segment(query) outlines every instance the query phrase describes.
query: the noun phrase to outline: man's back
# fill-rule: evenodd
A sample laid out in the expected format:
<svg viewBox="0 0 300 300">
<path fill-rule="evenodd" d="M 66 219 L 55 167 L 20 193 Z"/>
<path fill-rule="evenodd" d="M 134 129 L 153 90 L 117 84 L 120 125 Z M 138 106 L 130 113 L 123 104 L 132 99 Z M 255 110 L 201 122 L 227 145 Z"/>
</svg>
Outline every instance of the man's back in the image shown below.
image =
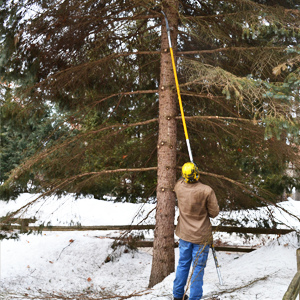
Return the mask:
<svg viewBox="0 0 300 300">
<path fill-rule="evenodd" d="M 219 212 L 219 208 L 214 191 L 210 187 L 199 182 L 193 183 L 186 183 L 182 177 L 177 182 L 174 189 L 178 200 L 178 205 L 180 214 L 175 232 L 177 236 L 186 241 L 197 244 L 211 243 L 212 239 L 212 232 L 209 217 L 215 218 Z"/>
</svg>

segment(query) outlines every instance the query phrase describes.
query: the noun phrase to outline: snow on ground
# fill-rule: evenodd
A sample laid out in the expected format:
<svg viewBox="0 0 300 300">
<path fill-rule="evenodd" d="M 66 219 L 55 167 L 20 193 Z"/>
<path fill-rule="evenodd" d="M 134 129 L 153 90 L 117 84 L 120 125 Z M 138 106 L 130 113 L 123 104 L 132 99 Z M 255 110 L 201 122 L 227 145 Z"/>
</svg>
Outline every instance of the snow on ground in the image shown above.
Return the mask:
<svg viewBox="0 0 300 300">
<path fill-rule="evenodd" d="M 172 286 L 175 274 L 170 274 L 163 282 L 148 291 L 147 287 L 151 269 L 152 255 L 141 251 L 125 251 L 124 246 L 113 252 L 111 236 L 117 236 L 117 232 L 111 231 L 88 231 L 54 232 L 46 231 L 41 235 L 22 235 L 19 241 L 5 240 L 1 242 L 1 266 L 0 299 L 30 299 L 34 296 L 40 299 L 50 295 L 70 295 L 70 299 L 81 299 L 85 296 L 112 299 L 117 295 L 128 295 L 134 292 L 137 296 L 130 298 L 143 300 L 158 299 L 165 300 L 172 299 Z M 296 250 L 298 246 L 296 234 L 293 233 L 279 237 L 272 235 L 264 237 L 264 246 L 257 250 L 247 254 L 218 252 L 218 258 L 221 268 L 224 285 L 220 287 L 212 255 L 210 252 L 204 278 L 204 299 L 215 296 L 221 299 L 246 300 L 267 299 L 278 300 L 282 298 L 288 286 L 296 272 Z M 108 202 L 85 198 L 75 200 L 71 195 L 60 199 L 49 201 L 42 200 L 37 204 L 28 209 L 21 217 L 31 217 L 36 216 L 38 220 L 35 225 L 49 222 L 53 225 L 66 225 L 79 223 L 83 225 L 123 225 L 130 224 L 133 219 L 136 225 L 154 206 L 149 204 L 143 206 L 135 204 Z M 0 201 L 0 215 L 5 215 L 10 211 L 17 209 L 29 201 L 34 199 L 32 195 L 23 194 L 14 202 L 7 203 Z M 285 220 L 288 225 L 299 229 L 299 224 L 286 214 L 275 210 L 276 217 L 281 221 Z M 300 216 L 300 202 L 292 201 L 280 203 L 294 214 Z M 240 244 L 243 240 L 236 235 L 227 235 L 223 233 L 217 236 L 231 244 Z M 256 243 L 262 239 L 253 236 L 253 240 L 249 239 L 246 244 Z M 113 260 L 106 263 L 104 262 L 110 253 Z M 176 263 L 178 260 L 178 249 L 175 249 Z M 148 223 L 154 223 L 152 213 Z M 153 236 L 150 231 L 148 237 Z M 236 219 L 240 214 L 236 213 Z"/>
<path fill-rule="evenodd" d="M 98 200 L 91 198 L 84 197 L 76 199 L 71 195 L 67 195 L 60 198 L 53 196 L 46 199 L 38 199 L 36 202 L 20 215 L 24 218 L 31 217 L 36 217 L 37 221 L 34 225 L 46 224 L 50 222 L 54 226 L 64 226 L 73 224 L 80 224 L 84 226 L 103 225 L 123 225 L 130 224 L 133 220 L 136 225 L 137 221 L 135 216 L 144 211 L 149 211 L 155 206 L 150 204 L 140 205 L 129 203 L 116 203 L 108 201 Z M 0 215 L 3 216 L 10 212 L 18 209 L 27 203 L 36 199 L 39 195 L 24 193 L 17 198 L 16 200 L 8 202 L 0 201 Z"/>
</svg>

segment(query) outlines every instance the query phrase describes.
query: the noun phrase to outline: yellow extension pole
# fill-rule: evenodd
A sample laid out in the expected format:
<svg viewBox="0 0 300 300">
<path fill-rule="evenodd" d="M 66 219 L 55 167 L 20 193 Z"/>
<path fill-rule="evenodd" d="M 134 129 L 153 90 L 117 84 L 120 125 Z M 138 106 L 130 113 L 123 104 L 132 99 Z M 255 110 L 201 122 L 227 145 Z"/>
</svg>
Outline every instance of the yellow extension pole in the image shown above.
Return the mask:
<svg viewBox="0 0 300 300">
<path fill-rule="evenodd" d="M 185 118 L 182 103 L 180 91 L 177 74 L 176 68 L 173 51 L 171 41 L 170 34 L 170 30 L 167 18 L 164 12 L 162 12 L 164 15 L 166 23 L 168 38 L 168 40 L 170 51 L 172 63 L 174 75 L 176 86 L 179 103 L 182 120 L 183 124 L 186 141 L 190 160 L 193 164 L 193 158 L 189 140 Z"/>
<path fill-rule="evenodd" d="M 176 67 L 174 57 L 171 41 L 170 32 L 170 30 L 167 18 L 164 12 L 162 11 L 163 14 L 165 18 L 168 36 L 168 40 L 170 51 L 173 69 L 176 86 L 178 97 L 179 103 L 182 119 L 184 130 L 187 146 L 190 159 L 191 162 L 194 163 L 188 135 L 183 108 L 182 103 L 179 85 L 178 82 Z M 218 262 L 217 259 L 216 252 L 213 244 L 212 243 L 211 247 L 216 267 L 217 272 L 219 279 L 220 285 L 223 285 L 223 283 Z"/>
</svg>

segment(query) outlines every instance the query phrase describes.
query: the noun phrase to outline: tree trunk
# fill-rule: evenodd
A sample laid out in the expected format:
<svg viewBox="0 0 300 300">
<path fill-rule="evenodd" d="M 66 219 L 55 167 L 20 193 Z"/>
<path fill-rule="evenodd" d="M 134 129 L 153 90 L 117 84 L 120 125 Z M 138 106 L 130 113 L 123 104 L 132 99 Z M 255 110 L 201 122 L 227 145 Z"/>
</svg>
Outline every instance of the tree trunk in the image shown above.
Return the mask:
<svg viewBox="0 0 300 300">
<path fill-rule="evenodd" d="M 158 158 L 157 202 L 156 215 L 156 224 L 154 236 L 153 253 L 152 267 L 149 286 L 152 287 L 161 281 L 171 273 L 174 272 L 175 266 L 174 241 L 175 192 L 173 191 L 176 180 L 176 150 L 177 134 L 176 119 L 175 121 L 177 102 L 176 90 L 174 87 L 175 83 L 168 43 L 166 26 L 164 18 L 162 19 L 161 46 L 162 53 L 161 56 L 159 96 L 159 119 Z M 177 0 L 169 0 L 163 10 L 167 16 L 171 30 L 172 49 L 176 51 L 178 18 L 177 10 L 178 4 Z"/>
</svg>

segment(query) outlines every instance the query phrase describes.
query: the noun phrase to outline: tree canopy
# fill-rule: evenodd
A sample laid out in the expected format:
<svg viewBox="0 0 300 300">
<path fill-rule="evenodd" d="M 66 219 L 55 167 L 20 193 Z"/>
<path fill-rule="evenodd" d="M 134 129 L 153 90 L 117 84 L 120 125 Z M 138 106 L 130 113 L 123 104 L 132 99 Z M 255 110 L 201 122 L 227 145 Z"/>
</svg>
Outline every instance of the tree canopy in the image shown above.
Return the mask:
<svg viewBox="0 0 300 300">
<path fill-rule="evenodd" d="M 91 193 L 98 197 L 109 193 L 121 200 L 139 201 L 153 194 L 156 185 L 155 172 L 141 173 L 130 173 L 114 176 L 82 177 L 79 183 L 76 175 L 118 168 L 146 168 L 157 164 L 156 151 L 158 124 L 158 101 L 159 67 L 161 47 L 160 34 L 162 2 L 156 1 L 81 1 L 77 3 L 70 1 L 23 1 L 13 2 L 2 3 L 2 31 L 1 72 L 2 80 L 19 83 L 18 92 L 25 110 L 41 111 L 46 100 L 57 103 L 61 108 L 72 112 L 71 122 L 77 122 L 81 128 L 76 138 L 64 138 L 64 143 L 37 155 L 32 162 L 36 163 L 43 158 L 43 166 L 39 166 L 47 179 L 39 183 L 46 189 L 62 179 L 73 178 L 60 189 L 82 193 Z M 296 2 L 287 1 L 281 4 L 259 1 L 227 1 L 221 2 L 181 1 L 178 8 L 178 66 L 183 100 L 195 161 L 202 171 L 222 175 L 240 182 L 263 187 L 278 195 L 282 194 L 285 188 L 289 190 L 297 183 L 285 175 L 286 164 L 295 153 L 291 145 L 297 143 L 297 121 L 292 115 L 296 113 L 297 93 L 297 50 L 299 31 L 297 27 L 298 12 Z M 213 185 L 225 208 L 229 196 L 231 206 L 242 207 L 252 203 L 244 193 L 229 182 L 211 177 L 203 176 L 203 181 Z M 178 154 L 177 165 L 182 165 L 188 158 L 179 120 Z M 275 175 L 279 184 L 274 190 L 274 182 L 268 187 Z M 25 170 L 25 165 L 16 172 Z M 290 142 L 289 146 L 285 141 L 286 137 Z M 27 162 L 27 169 L 33 165 Z"/>
</svg>

